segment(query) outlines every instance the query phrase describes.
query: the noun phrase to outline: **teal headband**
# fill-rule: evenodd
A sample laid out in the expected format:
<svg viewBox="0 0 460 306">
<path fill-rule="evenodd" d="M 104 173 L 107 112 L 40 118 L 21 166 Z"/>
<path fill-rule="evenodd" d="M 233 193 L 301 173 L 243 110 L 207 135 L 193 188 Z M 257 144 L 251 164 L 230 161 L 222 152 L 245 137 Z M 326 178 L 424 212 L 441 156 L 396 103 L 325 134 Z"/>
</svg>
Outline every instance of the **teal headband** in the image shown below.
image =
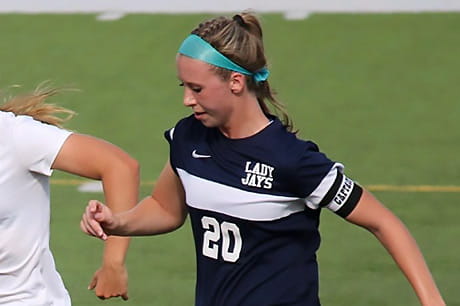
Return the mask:
<svg viewBox="0 0 460 306">
<path fill-rule="evenodd" d="M 216 66 L 247 75 L 252 76 L 257 83 L 262 81 L 266 81 L 269 75 L 269 70 L 265 67 L 255 72 L 251 72 L 244 68 L 238 65 L 229 59 L 217 50 L 214 47 L 197 35 L 191 34 L 184 40 L 177 52 L 184 55 L 207 63 Z"/>
</svg>

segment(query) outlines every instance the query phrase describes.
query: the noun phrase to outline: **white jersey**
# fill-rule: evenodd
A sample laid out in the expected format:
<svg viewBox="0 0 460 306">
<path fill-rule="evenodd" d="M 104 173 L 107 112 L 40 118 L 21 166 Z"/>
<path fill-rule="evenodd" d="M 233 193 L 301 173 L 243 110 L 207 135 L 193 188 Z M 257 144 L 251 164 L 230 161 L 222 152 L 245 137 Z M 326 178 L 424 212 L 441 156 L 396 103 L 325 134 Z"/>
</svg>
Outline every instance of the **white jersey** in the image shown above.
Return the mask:
<svg viewBox="0 0 460 306">
<path fill-rule="evenodd" d="M 47 305 L 66 306 L 71 304 L 69 295 L 60 276 L 56 270 L 54 260 L 49 247 L 50 223 L 50 197 L 49 178 L 52 173 L 51 166 L 63 144 L 71 132 L 46 124 L 39 122 L 28 116 L 16 116 L 12 113 L 0 111 L 0 291 L 0 305 L 17 306 L 43 306 Z"/>
</svg>

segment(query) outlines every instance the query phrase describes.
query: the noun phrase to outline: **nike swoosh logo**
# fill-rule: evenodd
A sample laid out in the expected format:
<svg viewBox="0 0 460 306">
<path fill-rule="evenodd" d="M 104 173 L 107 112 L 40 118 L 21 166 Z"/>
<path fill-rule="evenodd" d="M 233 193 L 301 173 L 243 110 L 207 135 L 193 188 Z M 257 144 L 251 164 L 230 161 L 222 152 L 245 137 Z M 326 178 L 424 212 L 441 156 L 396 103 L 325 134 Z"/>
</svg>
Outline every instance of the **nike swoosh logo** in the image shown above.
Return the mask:
<svg viewBox="0 0 460 306">
<path fill-rule="evenodd" d="M 211 158 L 211 155 L 205 155 L 199 154 L 195 151 L 197 150 L 193 150 L 192 153 L 192 157 L 195 158 Z"/>
</svg>

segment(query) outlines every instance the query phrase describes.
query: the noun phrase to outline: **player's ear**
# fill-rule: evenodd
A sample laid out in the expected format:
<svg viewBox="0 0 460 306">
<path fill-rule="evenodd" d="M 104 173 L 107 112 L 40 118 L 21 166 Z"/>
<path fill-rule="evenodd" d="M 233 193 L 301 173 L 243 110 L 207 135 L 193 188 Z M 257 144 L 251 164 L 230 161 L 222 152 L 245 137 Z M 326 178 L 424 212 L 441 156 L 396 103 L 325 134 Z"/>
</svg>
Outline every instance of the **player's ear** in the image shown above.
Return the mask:
<svg viewBox="0 0 460 306">
<path fill-rule="evenodd" d="M 246 85 L 246 76 L 240 73 L 236 72 L 232 72 L 230 76 L 230 80 L 229 84 L 231 92 L 234 94 L 240 94 L 244 89 Z"/>
</svg>

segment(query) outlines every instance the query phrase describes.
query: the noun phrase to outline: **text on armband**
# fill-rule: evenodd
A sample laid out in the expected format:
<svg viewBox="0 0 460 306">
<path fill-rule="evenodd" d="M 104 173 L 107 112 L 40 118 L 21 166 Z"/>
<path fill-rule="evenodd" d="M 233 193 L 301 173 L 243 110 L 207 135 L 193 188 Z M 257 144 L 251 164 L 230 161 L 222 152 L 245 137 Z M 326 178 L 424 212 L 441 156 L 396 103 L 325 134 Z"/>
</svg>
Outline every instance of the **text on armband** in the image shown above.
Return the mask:
<svg viewBox="0 0 460 306">
<path fill-rule="evenodd" d="M 344 176 L 344 180 L 339 191 L 333 200 L 336 204 L 341 205 L 346 201 L 350 194 L 353 188 L 353 186 L 354 184 L 352 180 Z"/>
</svg>

